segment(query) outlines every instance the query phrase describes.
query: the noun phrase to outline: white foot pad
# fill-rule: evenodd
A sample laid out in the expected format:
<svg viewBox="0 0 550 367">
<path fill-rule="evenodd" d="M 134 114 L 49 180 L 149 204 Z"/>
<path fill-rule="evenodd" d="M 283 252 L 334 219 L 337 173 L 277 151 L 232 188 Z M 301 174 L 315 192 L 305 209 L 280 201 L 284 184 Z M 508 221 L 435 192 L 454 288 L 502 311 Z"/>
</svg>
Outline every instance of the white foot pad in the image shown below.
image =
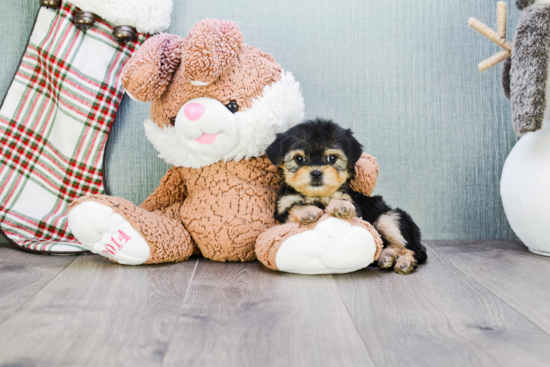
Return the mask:
<svg viewBox="0 0 550 367">
<path fill-rule="evenodd" d="M 344 220 L 331 218 L 320 223 L 313 229 L 296 235 L 283 242 L 276 255 L 276 264 L 280 271 L 302 274 L 331 274 L 352 272 L 366 267 L 373 262 L 377 247 L 373 237 L 366 229 L 352 225 Z"/>
<path fill-rule="evenodd" d="M 116 261 L 121 264 L 130 265 L 139 265 L 144 263 L 150 256 L 150 250 L 149 246 L 143 238 L 120 214 L 116 213 L 109 207 L 93 201 L 89 201 L 81 204 L 70 211 L 68 215 L 69 228 L 75 237 L 87 248 L 92 252 Z"/>
</svg>

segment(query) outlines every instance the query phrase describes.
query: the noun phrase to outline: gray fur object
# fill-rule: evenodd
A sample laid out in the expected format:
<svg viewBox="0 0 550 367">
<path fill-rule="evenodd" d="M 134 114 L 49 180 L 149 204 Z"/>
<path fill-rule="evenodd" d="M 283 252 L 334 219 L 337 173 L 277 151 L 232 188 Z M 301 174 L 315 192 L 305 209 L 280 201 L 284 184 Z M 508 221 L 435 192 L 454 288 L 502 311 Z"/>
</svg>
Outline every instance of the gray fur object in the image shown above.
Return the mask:
<svg viewBox="0 0 550 367">
<path fill-rule="evenodd" d="M 516 6 L 520 9 L 518 10 L 522 10 L 524 9 L 533 3 L 534 3 L 535 0 L 516 0 Z"/>
<path fill-rule="evenodd" d="M 510 74 L 511 62 L 511 58 L 508 58 L 504 63 L 502 73 L 502 81 L 501 79 L 503 89 L 505 94 L 506 98 L 510 99 Z"/>
<path fill-rule="evenodd" d="M 538 130 L 542 127 L 546 106 L 546 89 L 548 69 L 548 62 L 550 47 L 550 5 L 536 5 L 526 9 L 521 16 L 517 30 L 515 42 L 512 53 L 510 72 L 510 96 L 514 130 L 519 135 Z"/>
</svg>

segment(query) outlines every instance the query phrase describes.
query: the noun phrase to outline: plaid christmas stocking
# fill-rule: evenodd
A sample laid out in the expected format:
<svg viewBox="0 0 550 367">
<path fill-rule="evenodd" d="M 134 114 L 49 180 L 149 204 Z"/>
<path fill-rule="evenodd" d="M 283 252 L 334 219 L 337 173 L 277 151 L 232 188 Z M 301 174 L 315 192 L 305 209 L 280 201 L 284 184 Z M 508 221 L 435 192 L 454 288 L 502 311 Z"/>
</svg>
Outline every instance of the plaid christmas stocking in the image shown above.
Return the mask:
<svg viewBox="0 0 550 367">
<path fill-rule="evenodd" d="M 119 78 L 123 67 L 132 54 L 147 38 L 147 33 L 159 32 L 169 26 L 172 0 L 75 0 L 71 1 L 41 0 L 41 6 L 24 55 L 0 109 L 0 229 L 11 242 L 27 250 L 52 253 L 74 253 L 86 251 L 71 234 L 67 227 L 66 209 L 73 200 L 83 195 L 105 193 L 102 170 L 106 140 L 124 92 Z"/>
</svg>

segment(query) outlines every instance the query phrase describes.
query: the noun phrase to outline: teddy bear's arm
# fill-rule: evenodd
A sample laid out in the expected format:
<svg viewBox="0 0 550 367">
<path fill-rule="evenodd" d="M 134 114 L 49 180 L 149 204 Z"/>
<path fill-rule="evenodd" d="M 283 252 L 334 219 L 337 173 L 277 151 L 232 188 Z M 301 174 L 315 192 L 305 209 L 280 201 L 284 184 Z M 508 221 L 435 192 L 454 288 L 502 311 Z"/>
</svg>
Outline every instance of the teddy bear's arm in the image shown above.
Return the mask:
<svg viewBox="0 0 550 367">
<path fill-rule="evenodd" d="M 183 202 L 187 195 L 187 190 L 184 178 L 180 170 L 176 167 L 172 167 L 161 180 L 159 186 L 154 191 L 140 206 L 142 208 L 149 211 L 161 210 L 174 204 Z"/>
<path fill-rule="evenodd" d="M 358 161 L 355 166 L 355 177 L 350 182 L 350 188 L 354 191 L 362 194 L 369 197 L 372 193 L 376 184 L 378 173 L 379 167 L 375 158 L 370 155 L 364 152 L 361 157 Z"/>
</svg>

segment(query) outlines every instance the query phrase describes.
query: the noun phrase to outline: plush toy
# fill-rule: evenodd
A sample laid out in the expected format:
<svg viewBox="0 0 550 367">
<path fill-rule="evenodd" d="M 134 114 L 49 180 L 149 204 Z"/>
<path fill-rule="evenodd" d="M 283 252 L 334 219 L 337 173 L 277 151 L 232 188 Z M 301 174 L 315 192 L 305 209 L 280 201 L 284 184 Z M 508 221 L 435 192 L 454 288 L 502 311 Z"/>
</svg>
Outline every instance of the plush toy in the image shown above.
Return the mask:
<svg viewBox="0 0 550 367">
<path fill-rule="evenodd" d="M 504 165 L 501 181 L 501 197 L 508 220 L 515 233 L 532 252 L 543 255 L 550 256 L 550 155 L 550 125 L 548 113 L 548 72 L 550 53 L 550 0 L 517 0 L 517 6 L 523 13 L 519 21 L 514 45 L 510 48 L 507 41 L 499 44 L 512 51 L 501 59 L 507 59 L 504 65 L 502 79 L 505 95 L 510 99 L 512 110 L 513 125 L 516 132 L 521 138 L 510 153 Z M 501 2 L 499 6 L 499 14 L 505 14 L 505 5 Z M 498 39 L 489 32 L 482 32 L 493 40 Z M 500 21 L 499 29 L 505 29 L 505 15 L 504 22 Z M 495 65 L 497 60 L 487 66 Z"/>
<path fill-rule="evenodd" d="M 366 267 L 376 259 L 382 247 L 380 236 L 370 224 L 356 218 L 347 221 L 327 216 L 307 227 L 291 224 L 279 225 L 273 218 L 275 196 L 282 181 L 278 171 L 264 155 L 266 147 L 275 139 L 275 135 L 300 122 L 304 115 L 304 105 L 299 85 L 291 74 L 282 70 L 272 56 L 243 43 L 243 37 L 235 22 L 206 19 L 196 24 L 185 39 L 170 34 L 160 34 L 148 40 L 132 58 L 124 69 L 122 79 L 127 92 L 135 99 L 143 102 L 152 101 L 150 112 L 151 120 L 145 122 L 146 135 L 163 160 L 173 165 L 155 190 L 139 207 L 124 199 L 102 195 L 93 195 L 80 198 L 73 203 L 69 215 L 69 226 L 75 236 L 90 250 L 122 264 L 132 265 L 182 261 L 195 253 L 216 261 L 246 261 L 258 259 L 270 269 L 307 274 L 349 272 Z M 364 153 L 356 167 L 356 178 L 351 184 L 354 190 L 370 196 L 376 181 L 378 168 L 374 158 Z"/>
</svg>

